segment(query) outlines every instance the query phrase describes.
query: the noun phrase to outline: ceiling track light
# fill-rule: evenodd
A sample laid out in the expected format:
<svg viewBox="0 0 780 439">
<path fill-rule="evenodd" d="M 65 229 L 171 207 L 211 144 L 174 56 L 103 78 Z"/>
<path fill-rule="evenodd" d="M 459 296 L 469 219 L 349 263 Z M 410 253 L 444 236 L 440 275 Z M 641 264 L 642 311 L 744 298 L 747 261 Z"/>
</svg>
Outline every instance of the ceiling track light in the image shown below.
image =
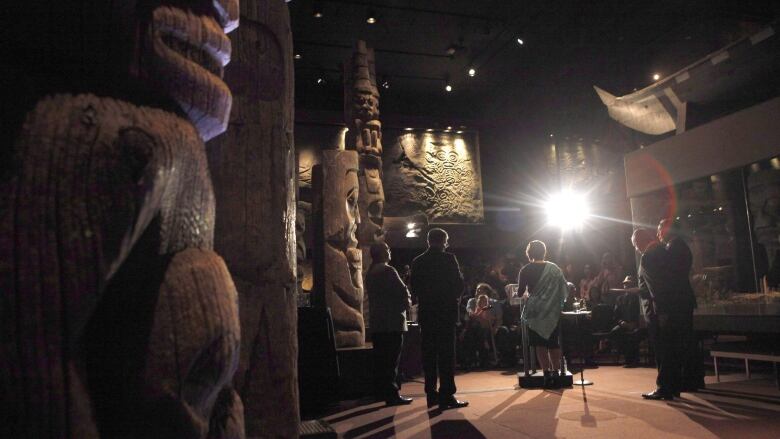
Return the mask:
<svg viewBox="0 0 780 439">
<path fill-rule="evenodd" d="M 373 8 L 368 8 L 367 10 L 366 19 L 366 23 L 370 24 L 374 24 L 378 21 L 377 20 L 376 14 Z"/>
<path fill-rule="evenodd" d="M 316 0 L 313 5 L 313 17 L 318 19 L 324 17 L 322 2 L 321 0 Z"/>
</svg>

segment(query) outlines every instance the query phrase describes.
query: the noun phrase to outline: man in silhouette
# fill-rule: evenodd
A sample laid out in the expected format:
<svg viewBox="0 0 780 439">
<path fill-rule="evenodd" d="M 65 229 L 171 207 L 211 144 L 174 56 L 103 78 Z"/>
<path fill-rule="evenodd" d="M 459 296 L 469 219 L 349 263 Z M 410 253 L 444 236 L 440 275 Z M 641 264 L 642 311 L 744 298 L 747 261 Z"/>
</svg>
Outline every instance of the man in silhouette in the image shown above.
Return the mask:
<svg viewBox="0 0 780 439">
<path fill-rule="evenodd" d="M 678 383 L 679 391 L 695 391 L 704 387 L 704 373 L 700 350 L 693 326 L 693 311 L 697 305 L 695 295 L 690 282 L 690 272 L 692 265 L 692 252 L 681 236 L 680 222 L 663 219 L 658 225 L 657 234 L 658 239 L 665 246 L 668 282 L 668 287 L 674 298 L 674 308 L 671 315 L 679 325 L 679 332 L 676 336 L 681 339 L 680 356 L 681 377 Z"/>
<path fill-rule="evenodd" d="M 463 278 L 456 256 L 445 251 L 448 245 L 448 235 L 443 229 L 435 228 L 429 231 L 427 238 L 429 248 L 425 252 L 414 259 L 411 269 L 411 288 L 413 297 L 418 301 L 419 309 L 418 313 L 421 332 L 423 364 L 425 375 L 425 390 L 429 407 L 438 404 L 441 409 L 465 407 L 469 403 L 457 400 L 454 396 L 456 389 L 454 378 L 455 352 L 455 330 L 458 319 L 458 304 L 464 288 Z M 437 392 L 437 379 L 439 387 Z"/>
</svg>

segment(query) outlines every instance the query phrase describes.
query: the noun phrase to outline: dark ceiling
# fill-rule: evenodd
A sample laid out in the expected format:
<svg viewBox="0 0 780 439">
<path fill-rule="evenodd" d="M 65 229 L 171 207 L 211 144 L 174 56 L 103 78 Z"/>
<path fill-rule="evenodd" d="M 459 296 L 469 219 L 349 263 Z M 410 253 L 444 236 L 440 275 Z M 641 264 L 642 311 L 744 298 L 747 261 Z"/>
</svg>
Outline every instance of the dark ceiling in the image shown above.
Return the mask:
<svg viewBox="0 0 780 439">
<path fill-rule="evenodd" d="M 381 83 L 386 80 L 390 88 L 380 88 L 382 114 L 419 116 L 437 120 L 470 120 L 497 125 L 516 124 L 544 129 L 562 122 L 587 124 L 593 112 L 605 113 L 591 87 L 596 84 L 618 96 L 649 84 L 653 73 L 668 74 L 778 18 L 780 1 L 675 1 L 571 1 L 443 0 L 421 1 L 399 0 L 368 1 L 338 0 L 294 0 L 289 4 L 295 49 L 301 58 L 296 61 L 296 105 L 299 110 L 342 110 L 341 62 L 349 56 L 355 41 L 364 38 L 376 51 L 376 70 Z M 368 10 L 375 12 L 376 24 L 365 23 Z M 448 79 L 454 90 L 449 94 L 443 89 Z M 478 72 L 473 78 L 466 73 L 472 65 Z M 322 18 L 314 17 L 315 10 L 322 10 Z M 518 36 L 525 44 L 517 44 Z"/>
</svg>

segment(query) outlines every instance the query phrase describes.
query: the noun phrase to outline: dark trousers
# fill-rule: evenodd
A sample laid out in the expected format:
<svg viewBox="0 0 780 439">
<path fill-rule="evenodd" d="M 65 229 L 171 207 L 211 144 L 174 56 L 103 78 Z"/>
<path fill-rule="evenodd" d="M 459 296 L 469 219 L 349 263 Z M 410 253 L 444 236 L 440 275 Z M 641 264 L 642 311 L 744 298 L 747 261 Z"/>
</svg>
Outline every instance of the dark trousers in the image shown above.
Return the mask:
<svg viewBox="0 0 780 439">
<path fill-rule="evenodd" d="M 663 314 L 658 316 L 649 326 L 651 338 L 654 344 L 658 373 L 656 382 L 659 393 L 673 394 L 681 391 L 682 366 L 684 357 L 685 339 L 687 335 L 685 331 L 685 317 L 678 315 Z"/>
<path fill-rule="evenodd" d="M 403 341 L 403 332 L 379 332 L 372 334 L 373 350 L 374 378 L 374 392 L 376 397 L 382 399 L 391 399 L 397 397 L 400 389 L 400 384 L 398 378 L 398 368 Z"/>
<path fill-rule="evenodd" d="M 645 336 L 645 330 L 641 329 L 630 330 L 616 326 L 611 330 L 609 337 L 614 343 L 620 353 L 624 356 L 626 364 L 633 364 L 638 362 L 639 358 L 639 343 Z"/>
<path fill-rule="evenodd" d="M 445 399 L 452 396 L 456 391 L 454 377 L 455 355 L 455 323 L 421 322 L 421 342 L 423 365 L 425 376 L 425 391 L 427 395 L 435 395 L 437 391 L 437 379 L 439 387 L 439 398 Z"/>
<path fill-rule="evenodd" d="M 682 373 L 681 384 L 683 390 L 688 390 L 704 388 L 704 369 L 702 356 L 702 352 L 699 345 L 699 341 L 693 329 L 693 316 L 691 314 L 683 316 L 682 325 L 682 329 L 684 338 L 683 343 L 684 356 L 682 360 Z"/>
</svg>

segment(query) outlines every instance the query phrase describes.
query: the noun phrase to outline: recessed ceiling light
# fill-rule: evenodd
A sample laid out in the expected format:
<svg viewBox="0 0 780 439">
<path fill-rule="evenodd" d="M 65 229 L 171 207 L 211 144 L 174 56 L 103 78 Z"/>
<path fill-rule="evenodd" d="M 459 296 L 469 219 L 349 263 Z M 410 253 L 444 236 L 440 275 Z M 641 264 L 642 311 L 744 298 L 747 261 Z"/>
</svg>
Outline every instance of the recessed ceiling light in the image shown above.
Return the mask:
<svg viewBox="0 0 780 439">
<path fill-rule="evenodd" d="M 654 81 L 658 81 L 661 77 L 660 74 L 656 73 L 654 74 L 653 74 L 652 78 Z"/>
<path fill-rule="evenodd" d="M 450 84 L 446 84 L 445 89 L 447 92 L 451 92 L 452 90 L 452 86 Z"/>
<path fill-rule="evenodd" d="M 407 127 L 403 129 L 406 131 L 411 131 L 414 129 L 411 127 Z"/>
<path fill-rule="evenodd" d="M 518 37 L 517 36 L 516 41 L 520 46 L 524 45 L 524 40 L 522 38 Z"/>
<path fill-rule="evenodd" d="M 452 128 L 452 126 L 447 126 L 447 130 L 451 130 Z"/>
<path fill-rule="evenodd" d="M 323 16 L 323 11 L 322 2 L 320 1 L 315 1 L 313 7 L 313 16 L 316 18 L 322 18 Z"/>
<path fill-rule="evenodd" d="M 374 24 L 377 22 L 377 18 L 375 13 L 373 9 L 369 8 L 367 11 L 366 19 L 366 23 L 370 24 Z"/>
<path fill-rule="evenodd" d="M 469 68 L 468 73 L 468 74 L 470 77 L 474 77 L 476 74 L 476 69 L 472 67 L 473 68 Z"/>
<path fill-rule="evenodd" d="M 322 77 L 318 77 L 320 78 L 317 78 L 316 83 L 321 85 L 322 84 L 324 83 L 324 79 Z"/>
<path fill-rule="evenodd" d="M 428 128 L 427 130 L 426 128 L 426 132 L 431 132 L 434 130 L 432 128 Z"/>
<path fill-rule="evenodd" d="M 294 59 L 301 59 L 302 57 L 303 56 L 299 53 L 297 53 L 294 55 Z"/>
<path fill-rule="evenodd" d="M 462 134 L 464 132 L 460 130 L 459 130 L 455 132 L 458 134 Z"/>
</svg>

